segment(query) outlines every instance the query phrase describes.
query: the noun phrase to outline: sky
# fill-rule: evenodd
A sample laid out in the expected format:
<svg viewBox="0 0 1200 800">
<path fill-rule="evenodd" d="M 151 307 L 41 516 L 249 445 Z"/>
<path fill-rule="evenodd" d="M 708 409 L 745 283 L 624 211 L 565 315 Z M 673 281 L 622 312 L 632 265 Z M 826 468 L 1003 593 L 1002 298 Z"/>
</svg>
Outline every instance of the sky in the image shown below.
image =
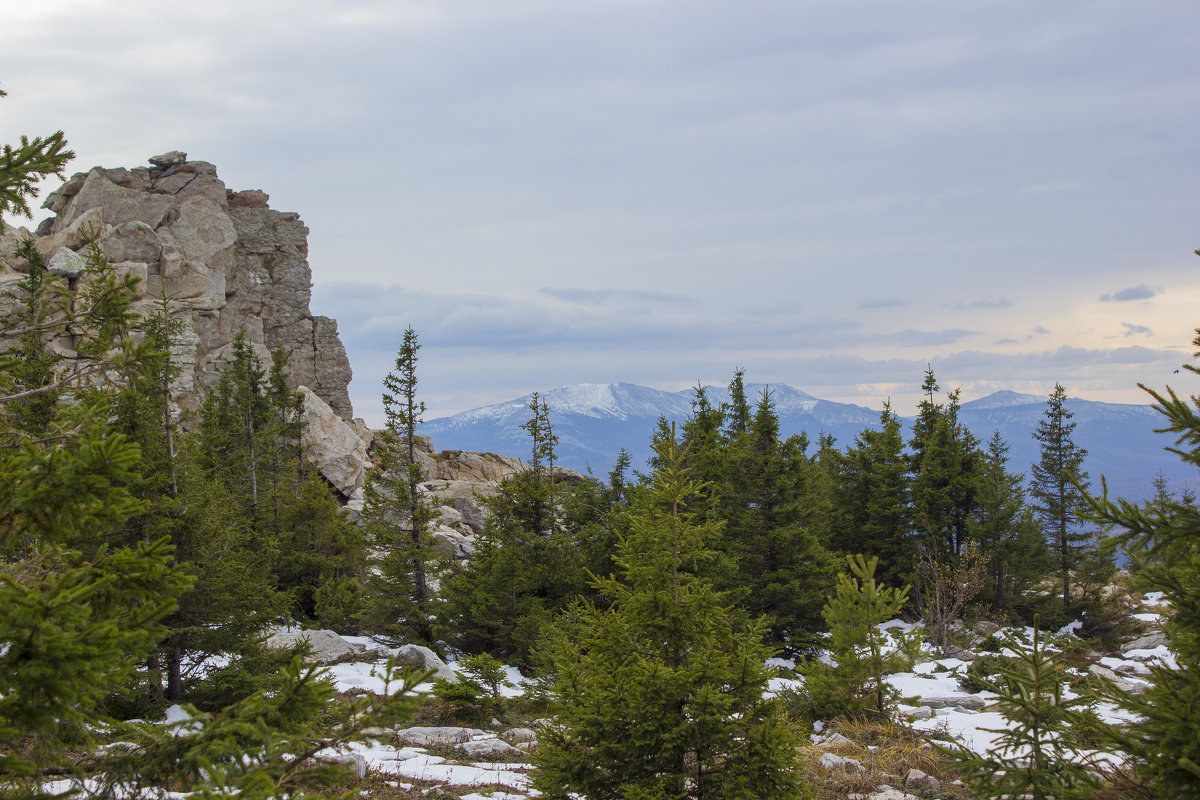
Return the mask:
<svg viewBox="0 0 1200 800">
<path fill-rule="evenodd" d="M 737 367 L 754 383 L 785 383 L 827 399 L 912 413 L 926 366 L 969 401 L 1003 388 L 1045 395 L 1059 381 L 1073 397 L 1144 403 L 1137 382 L 1196 391 L 1175 369 L 1192 358 L 1194 329 L 1200 325 L 1200 190 L 1200 4 L 1193 2 L 1022 1 L 592 0 L 252 0 L 179 3 L 144 0 L 0 0 L 0 143 L 63 129 L 78 156 L 67 172 L 138 164 L 173 148 L 214 164 L 230 189 L 264 189 L 275 209 L 298 212 L 309 228 L 314 313 L 336 318 L 355 373 L 350 393 L 357 413 L 378 425 L 380 385 L 410 324 L 422 343 L 417 376 L 428 419 L 573 383 L 626 381 L 668 390 L 728 382 Z"/>
</svg>

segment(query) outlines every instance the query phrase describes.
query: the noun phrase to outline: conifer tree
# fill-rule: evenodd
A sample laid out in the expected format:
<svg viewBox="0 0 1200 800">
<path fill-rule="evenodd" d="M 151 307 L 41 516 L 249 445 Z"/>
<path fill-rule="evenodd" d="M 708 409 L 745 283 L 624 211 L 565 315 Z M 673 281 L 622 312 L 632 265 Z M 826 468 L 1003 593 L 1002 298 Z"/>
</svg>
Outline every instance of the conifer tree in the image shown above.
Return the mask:
<svg viewBox="0 0 1200 800">
<path fill-rule="evenodd" d="M 934 400 L 934 393 L 940 388 L 931 369 L 927 369 L 922 387 L 926 397 L 921 402 L 910 440 L 911 460 L 911 494 L 912 520 L 917 539 L 926 539 L 937 550 L 939 559 L 955 560 L 967 540 L 968 521 L 976 507 L 975 491 L 979 452 L 978 441 L 959 420 L 959 390 L 954 390 L 948 396 L 948 402 L 945 406 Z"/>
<path fill-rule="evenodd" d="M 850 715 L 864 711 L 880 714 L 888 714 L 899 696 L 899 692 L 885 681 L 886 675 L 903 670 L 911 665 L 908 653 L 916 639 L 903 633 L 892 634 L 877 627 L 897 616 L 907 599 L 909 587 L 898 589 L 879 584 L 874 576 L 878 560 L 857 555 L 847 557 L 849 572 L 840 573 L 834 594 L 830 596 L 822 611 L 830 630 L 829 647 L 835 663 L 831 665 L 817 659 L 810 660 L 801 670 L 805 677 L 804 694 L 811 713 L 819 716 Z"/>
<path fill-rule="evenodd" d="M 36 195 L 38 181 L 53 174 L 65 179 L 64 170 L 66 165 L 74 156 L 73 151 L 67 149 L 63 131 L 58 131 L 48 136 L 31 138 L 22 135 L 18 146 L 5 144 L 0 152 L 0 216 L 11 212 L 28 217 L 31 211 L 27 201 Z M 7 93 L 0 89 L 0 99 Z M 0 231 L 4 222 L 0 219 Z"/>
<path fill-rule="evenodd" d="M 1148 796 L 1170 800 L 1200 797 L 1200 662 L 1200 510 L 1190 498 L 1170 499 L 1147 505 L 1101 498 L 1090 498 L 1091 518 L 1120 532 L 1110 542 L 1124 548 L 1139 569 L 1135 572 L 1138 589 L 1163 592 L 1171 611 L 1164 626 L 1178 667 L 1152 666 L 1150 686 L 1140 695 L 1114 692 L 1135 720 L 1126 728 L 1105 729 L 1126 752 Z M 1155 409 L 1165 417 L 1161 431 L 1176 438 L 1170 450 L 1191 466 L 1200 467 L 1200 395 L 1181 397 L 1171 388 L 1160 392 L 1143 387 L 1155 401 Z M 1185 364 L 1186 373 L 1200 374 L 1197 364 Z M 1200 358 L 1200 328 L 1193 342 Z"/>
<path fill-rule="evenodd" d="M 845 554 L 859 553 L 878 559 L 877 579 L 884 584 L 901 585 L 910 579 L 914 557 L 910 522 L 908 464 L 903 451 L 902 424 L 888 402 L 881 413 L 879 430 L 864 429 L 838 462 L 835 491 L 831 493 L 836 507 L 836 521 L 831 546 Z"/>
<path fill-rule="evenodd" d="M 682 458 L 673 441 L 656 453 L 665 465 L 637 492 L 628 535 L 621 541 L 617 562 L 622 576 L 597 579 L 597 586 L 612 603 L 606 610 L 586 602 L 577 606 L 546 646 L 556 672 L 547 692 L 556 722 L 545 730 L 536 755 L 535 787 L 549 798 L 712 798 L 757 797 L 794 798 L 800 796 L 794 757 L 795 741 L 783 723 L 774 701 L 762 697 L 770 673 L 762 664 L 771 651 L 762 644 L 762 623 L 748 623 L 702 574 L 717 525 L 698 521 L 687 505 L 701 487 L 687 476 Z"/>
<path fill-rule="evenodd" d="M 535 645 L 554 616 L 580 597 L 595 594 L 589 587 L 587 570 L 608 572 L 611 562 L 611 544 L 621 524 L 620 511 L 626 492 L 624 470 L 618 465 L 605 485 L 590 479 L 569 487 L 553 481 L 547 467 L 552 462 L 554 441 L 543 401 L 530 401 L 531 418 L 525 427 L 533 440 L 531 449 L 539 463 L 505 478 L 495 496 L 481 499 L 488 511 L 485 527 L 475 539 L 475 554 L 466 564 L 454 565 L 444 584 L 449 624 L 458 634 L 458 645 L 468 651 L 485 650 L 512 663 L 528 663 Z"/>
<path fill-rule="evenodd" d="M 1060 655 L 1047 650 L 1044 638 L 1035 621 L 1032 643 L 1027 647 L 1009 635 L 1002 640 L 1005 650 L 1014 655 L 1015 664 L 1003 662 L 998 666 L 999 680 L 992 684 L 997 696 L 994 702 L 1008 725 L 1000 729 L 984 729 L 1001 735 L 986 755 L 979 755 L 964 747 L 944 749 L 955 761 L 967 785 L 980 798 L 1001 798 L 1024 797 L 1034 800 L 1058 800 L 1069 797 L 1079 797 L 1099 784 L 1097 772 L 1089 767 L 1087 755 L 1074 741 L 1076 732 L 1088 728 L 1088 722 L 1080 710 L 1087 698 L 1069 695 L 1065 690 L 1065 666 Z"/>
<path fill-rule="evenodd" d="M 431 621 L 433 614 L 429 577 L 433 553 L 430 539 L 435 510 L 421 494 L 420 486 L 424 477 L 417 453 L 416 428 L 425 409 L 424 403 L 416 399 L 418 351 L 421 345 L 411 325 L 405 331 L 393 371 L 385 378 L 382 398 L 386 423 L 382 434 L 377 463 L 366 481 L 363 518 L 375 547 L 382 555 L 377 561 L 377 573 L 370 582 L 366 621 L 376 633 L 402 638 L 408 636 L 430 644 L 434 639 Z"/>
<path fill-rule="evenodd" d="M 806 458 L 801 438 L 780 439 L 778 418 L 769 391 L 764 389 L 746 431 L 732 435 L 725 448 L 726 473 L 719 491 L 717 512 L 726 523 L 717 547 L 729 559 L 732 575 L 717 582 L 719 586 L 745 595 L 740 604 L 753 616 L 762 616 L 768 619 L 770 642 L 794 652 L 812 645 L 812 634 L 821 628 L 820 608 L 828 585 L 832 582 L 835 571 L 832 558 L 822 544 L 828 534 L 827 500 L 821 496 L 818 469 Z"/>
<path fill-rule="evenodd" d="M 1009 447 L 997 431 L 989 441 L 982 461 L 977 492 L 978 506 L 969 524 L 970 534 L 987 564 L 987 582 L 982 596 L 996 610 L 1009 610 L 1019 605 L 1026 592 L 1038 583 L 1053 567 L 1050 552 L 1030 507 L 1025 504 L 1023 475 L 1010 473 L 1007 468 Z"/>
<path fill-rule="evenodd" d="M 1084 495 L 1088 487 L 1088 474 L 1081 468 L 1088 451 L 1076 444 L 1072 438 L 1076 423 L 1072 421 L 1073 414 L 1066 405 L 1067 395 L 1062 384 L 1056 384 L 1048 399 L 1044 415 L 1033 435 L 1041 447 L 1040 460 L 1033 465 L 1030 493 L 1034 506 L 1052 546 L 1060 577 L 1061 594 L 1064 608 L 1069 609 L 1072 603 L 1071 586 L 1072 571 L 1078 566 L 1082 550 L 1088 546 L 1089 537 L 1077 528 L 1086 507 Z"/>
</svg>

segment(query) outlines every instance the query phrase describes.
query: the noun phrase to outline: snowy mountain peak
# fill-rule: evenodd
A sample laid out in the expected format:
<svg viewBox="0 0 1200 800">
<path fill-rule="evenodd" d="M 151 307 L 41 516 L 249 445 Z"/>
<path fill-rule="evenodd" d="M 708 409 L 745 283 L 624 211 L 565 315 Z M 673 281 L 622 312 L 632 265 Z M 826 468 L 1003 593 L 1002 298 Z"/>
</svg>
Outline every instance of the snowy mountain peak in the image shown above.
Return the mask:
<svg viewBox="0 0 1200 800">
<path fill-rule="evenodd" d="M 999 408 L 1014 406 L 1036 404 L 1043 404 L 1047 401 L 1045 397 L 1038 395 L 1020 393 L 1008 390 L 1001 390 L 993 393 L 982 398 L 964 403 L 963 407 L 979 410 Z"/>
</svg>

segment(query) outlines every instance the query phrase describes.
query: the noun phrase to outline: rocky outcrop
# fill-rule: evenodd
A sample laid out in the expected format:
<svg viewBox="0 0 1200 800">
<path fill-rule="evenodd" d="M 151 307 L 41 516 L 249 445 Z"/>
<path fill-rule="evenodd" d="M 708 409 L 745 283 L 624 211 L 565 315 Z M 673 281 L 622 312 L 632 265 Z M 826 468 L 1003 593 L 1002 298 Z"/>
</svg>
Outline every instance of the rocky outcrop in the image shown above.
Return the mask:
<svg viewBox="0 0 1200 800">
<path fill-rule="evenodd" d="M 229 191 L 211 163 L 188 160 L 185 154 L 175 151 L 151 158 L 149 167 L 107 169 L 99 167 L 75 175 L 47 197 L 43 205 L 55 215 L 39 225 L 33 237 L 53 275 L 71 282 L 85 266 L 81 253 L 92 238 L 119 272 L 141 278 L 136 309 L 149 314 L 163 297 L 183 326 L 172 352 L 178 372 L 172 397 L 180 411 L 196 411 L 207 391 L 215 385 L 234 337 L 242 331 L 260 358 L 269 365 L 272 351 L 284 351 L 291 388 L 305 387 L 308 420 L 315 430 L 304 443 L 326 477 L 347 498 L 361 485 L 367 447 L 355 426 L 348 391 L 351 369 L 333 320 L 310 313 L 311 273 L 307 260 L 307 229 L 297 214 L 272 210 L 264 191 Z M 17 243 L 30 232 L 6 226 L 0 234 L 0 286 L 18 280 L 29 264 L 13 256 Z M 71 358 L 69 337 L 52 344 Z"/>
<path fill-rule="evenodd" d="M 83 266 L 79 253 L 93 236 L 109 260 L 120 270 L 143 278 L 142 310 L 149 310 L 155 298 L 166 296 L 184 328 L 176 350 L 181 373 L 176 384 L 176 401 L 182 409 L 195 409 L 218 378 L 223 358 L 235 335 L 242 330 L 262 357 L 279 348 L 285 352 L 292 387 L 307 386 L 345 420 L 354 418 L 347 388 L 352 373 L 333 320 L 310 314 L 311 271 L 307 262 L 307 229 L 297 214 L 270 209 L 267 194 L 256 190 L 237 192 L 226 189 L 212 163 L 193 161 L 178 151 L 151 158 L 149 167 L 107 169 L 99 167 L 75 175 L 47 197 L 43 205 L 55 215 L 38 226 L 34 239 L 56 274 L 69 278 Z M 26 230 L 7 228 L 0 242 L 0 270 L 10 275 L 28 268 L 11 254 Z"/>
</svg>

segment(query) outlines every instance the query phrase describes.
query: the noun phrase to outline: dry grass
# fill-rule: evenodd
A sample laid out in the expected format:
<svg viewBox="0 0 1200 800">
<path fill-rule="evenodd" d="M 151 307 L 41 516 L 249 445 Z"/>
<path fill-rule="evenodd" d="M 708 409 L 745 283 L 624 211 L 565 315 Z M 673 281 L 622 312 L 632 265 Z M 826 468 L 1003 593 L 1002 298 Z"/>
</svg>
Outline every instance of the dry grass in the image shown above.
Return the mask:
<svg viewBox="0 0 1200 800">
<path fill-rule="evenodd" d="M 922 797 L 943 800 L 965 800 L 968 796 L 963 788 L 951 785 L 957 776 L 951 769 L 947 758 L 923 736 L 906 725 L 892 721 L 856 718 L 839 720 L 831 725 L 831 729 L 850 739 L 851 743 L 832 747 L 806 746 L 800 749 L 798 757 L 808 779 L 818 790 L 818 800 L 841 800 L 851 793 L 872 793 L 880 784 L 886 784 Z M 828 770 L 820 764 L 820 757 L 828 752 L 861 762 L 866 772 L 854 773 L 847 770 Z M 941 789 L 934 791 L 915 788 L 905 789 L 903 784 L 908 771 L 913 767 L 935 778 L 941 783 Z"/>
</svg>

